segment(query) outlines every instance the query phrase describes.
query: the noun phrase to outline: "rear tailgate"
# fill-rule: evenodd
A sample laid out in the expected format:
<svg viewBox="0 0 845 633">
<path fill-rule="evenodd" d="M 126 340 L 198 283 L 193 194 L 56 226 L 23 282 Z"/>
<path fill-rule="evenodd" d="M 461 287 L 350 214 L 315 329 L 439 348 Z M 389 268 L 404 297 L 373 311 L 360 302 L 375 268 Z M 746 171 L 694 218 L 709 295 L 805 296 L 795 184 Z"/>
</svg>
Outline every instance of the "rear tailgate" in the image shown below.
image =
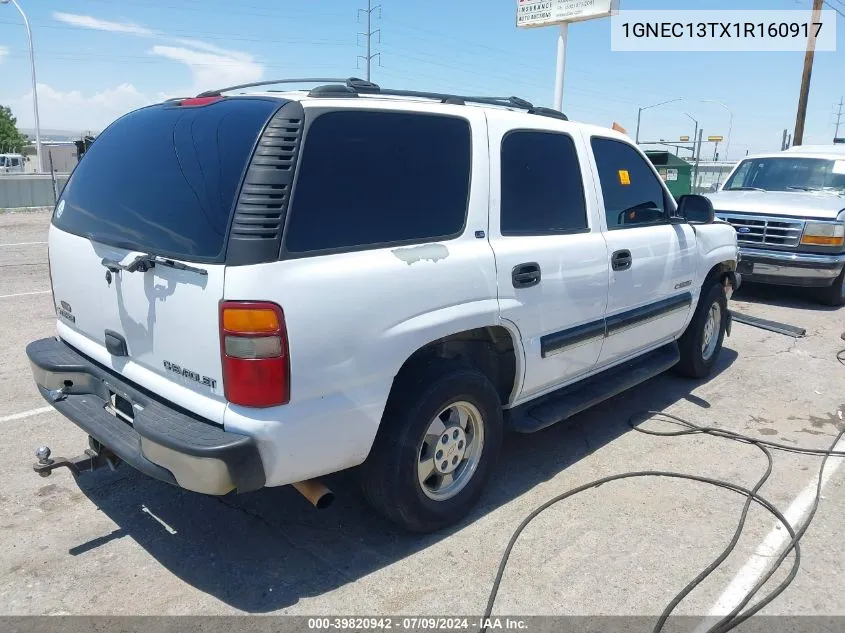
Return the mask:
<svg viewBox="0 0 845 633">
<path fill-rule="evenodd" d="M 204 417 L 221 422 L 225 411 L 219 335 L 219 302 L 223 299 L 226 238 L 241 181 L 263 128 L 282 102 L 274 100 L 234 98 L 188 106 L 172 103 L 144 108 L 121 118 L 96 139 L 72 175 L 56 207 L 48 239 L 51 279 L 59 322 L 58 333 L 67 342 L 136 383 Z M 141 266 L 130 265 L 140 258 Z"/>
</svg>

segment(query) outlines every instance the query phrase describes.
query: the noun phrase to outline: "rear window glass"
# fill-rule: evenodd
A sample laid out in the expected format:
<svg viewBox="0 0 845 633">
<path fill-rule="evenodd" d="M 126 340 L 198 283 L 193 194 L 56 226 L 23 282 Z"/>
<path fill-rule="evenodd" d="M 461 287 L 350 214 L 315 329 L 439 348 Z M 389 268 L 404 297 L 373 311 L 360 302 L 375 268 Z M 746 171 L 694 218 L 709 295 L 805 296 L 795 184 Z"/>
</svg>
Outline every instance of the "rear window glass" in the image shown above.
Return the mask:
<svg viewBox="0 0 845 633">
<path fill-rule="evenodd" d="M 290 253 L 363 249 L 385 245 L 442 239 L 459 234 L 464 228 L 470 184 L 471 144 L 469 122 L 461 118 L 409 113 L 362 111 L 336 111 L 323 114 L 313 121 L 306 135 L 285 236 L 285 249 Z"/>
<path fill-rule="evenodd" d="M 203 107 L 154 106 L 130 113 L 110 126 L 95 140 L 74 171 L 62 194 L 53 222 L 60 229 L 99 241 L 141 251 L 200 261 L 213 261 L 221 258 L 230 217 L 240 182 L 258 137 L 269 118 L 282 103 L 278 100 L 228 99 Z"/>
</svg>

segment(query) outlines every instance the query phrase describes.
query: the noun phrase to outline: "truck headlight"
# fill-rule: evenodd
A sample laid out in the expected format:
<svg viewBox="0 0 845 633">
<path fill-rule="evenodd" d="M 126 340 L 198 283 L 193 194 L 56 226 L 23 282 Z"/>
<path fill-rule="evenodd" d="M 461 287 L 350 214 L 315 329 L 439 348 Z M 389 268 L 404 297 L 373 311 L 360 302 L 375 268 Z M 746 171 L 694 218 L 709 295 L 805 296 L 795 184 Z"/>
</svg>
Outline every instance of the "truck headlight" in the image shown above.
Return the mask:
<svg viewBox="0 0 845 633">
<path fill-rule="evenodd" d="M 800 242 L 804 245 L 831 246 L 842 246 L 845 241 L 845 225 L 839 223 L 825 222 L 807 222 L 802 236 Z"/>
</svg>

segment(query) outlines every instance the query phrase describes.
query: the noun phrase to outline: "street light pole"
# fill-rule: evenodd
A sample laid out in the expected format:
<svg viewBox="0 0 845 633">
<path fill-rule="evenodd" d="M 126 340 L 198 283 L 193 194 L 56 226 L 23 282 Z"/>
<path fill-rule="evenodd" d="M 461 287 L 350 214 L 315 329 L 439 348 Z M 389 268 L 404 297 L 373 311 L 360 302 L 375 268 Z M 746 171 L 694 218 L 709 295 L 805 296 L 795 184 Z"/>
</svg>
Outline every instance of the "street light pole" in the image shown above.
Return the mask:
<svg viewBox="0 0 845 633">
<path fill-rule="evenodd" d="M 724 159 L 728 161 L 729 155 L 733 120 L 733 114 L 729 107 L 725 104 L 721 102 L 714 100 L 707 99 L 703 99 L 702 102 L 714 103 L 726 109 L 729 114 L 729 128 L 727 136 Z"/>
<path fill-rule="evenodd" d="M 34 49 L 31 29 L 26 15 L 16 0 L 0 0 L 0 4 L 6 4 L 11 3 L 19 12 L 24 22 L 28 38 L 30 56 L 34 119 L 35 127 L 37 163 L 36 172 L 42 172 L 42 162 L 41 158 L 42 154 L 41 143 L 37 93 L 36 76 L 34 56 Z"/>
<path fill-rule="evenodd" d="M 695 124 L 695 128 L 694 133 L 692 139 L 693 141 L 691 150 L 693 159 L 695 156 L 695 145 L 698 134 L 698 128 L 699 124 L 697 120 L 692 117 L 689 113 L 685 113 L 686 116 L 692 120 Z"/>
<path fill-rule="evenodd" d="M 635 142 L 638 143 L 639 141 L 639 132 L 640 128 L 641 116 L 642 111 L 648 109 L 656 107 L 670 103 L 683 100 L 683 98 L 678 98 L 643 107 L 639 107 L 638 111 L 637 124 L 635 136 Z"/>
<path fill-rule="evenodd" d="M 638 110 L 638 114 L 637 121 L 635 137 L 635 143 L 639 144 L 639 133 L 640 129 L 641 115 L 643 109 L 641 106 Z"/>
</svg>

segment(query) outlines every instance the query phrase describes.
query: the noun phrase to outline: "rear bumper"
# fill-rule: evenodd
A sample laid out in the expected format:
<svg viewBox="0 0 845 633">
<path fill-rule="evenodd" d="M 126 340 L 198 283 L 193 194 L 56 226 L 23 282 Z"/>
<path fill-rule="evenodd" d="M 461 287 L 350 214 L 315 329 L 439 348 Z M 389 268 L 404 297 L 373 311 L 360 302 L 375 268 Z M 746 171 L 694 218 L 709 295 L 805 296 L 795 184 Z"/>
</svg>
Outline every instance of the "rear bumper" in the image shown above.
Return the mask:
<svg viewBox="0 0 845 633">
<path fill-rule="evenodd" d="M 782 285 L 813 287 L 830 286 L 845 266 L 845 254 L 833 254 L 829 255 L 768 250 L 753 248 L 740 248 L 741 257 L 738 270 L 746 281 Z"/>
<path fill-rule="evenodd" d="M 31 342 L 26 349 L 35 381 L 43 397 L 63 415 L 134 468 L 153 478 L 193 491 L 213 495 L 223 495 L 233 491 L 245 492 L 262 488 L 266 482 L 261 458 L 255 441 L 249 436 L 228 432 L 213 424 L 202 420 L 125 381 L 113 372 L 84 356 L 59 339 L 48 338 Z M 130 402 L 134 413 L 130 423 L 112 413 L 111 399 L 114 394 Z"/>
</svg>

